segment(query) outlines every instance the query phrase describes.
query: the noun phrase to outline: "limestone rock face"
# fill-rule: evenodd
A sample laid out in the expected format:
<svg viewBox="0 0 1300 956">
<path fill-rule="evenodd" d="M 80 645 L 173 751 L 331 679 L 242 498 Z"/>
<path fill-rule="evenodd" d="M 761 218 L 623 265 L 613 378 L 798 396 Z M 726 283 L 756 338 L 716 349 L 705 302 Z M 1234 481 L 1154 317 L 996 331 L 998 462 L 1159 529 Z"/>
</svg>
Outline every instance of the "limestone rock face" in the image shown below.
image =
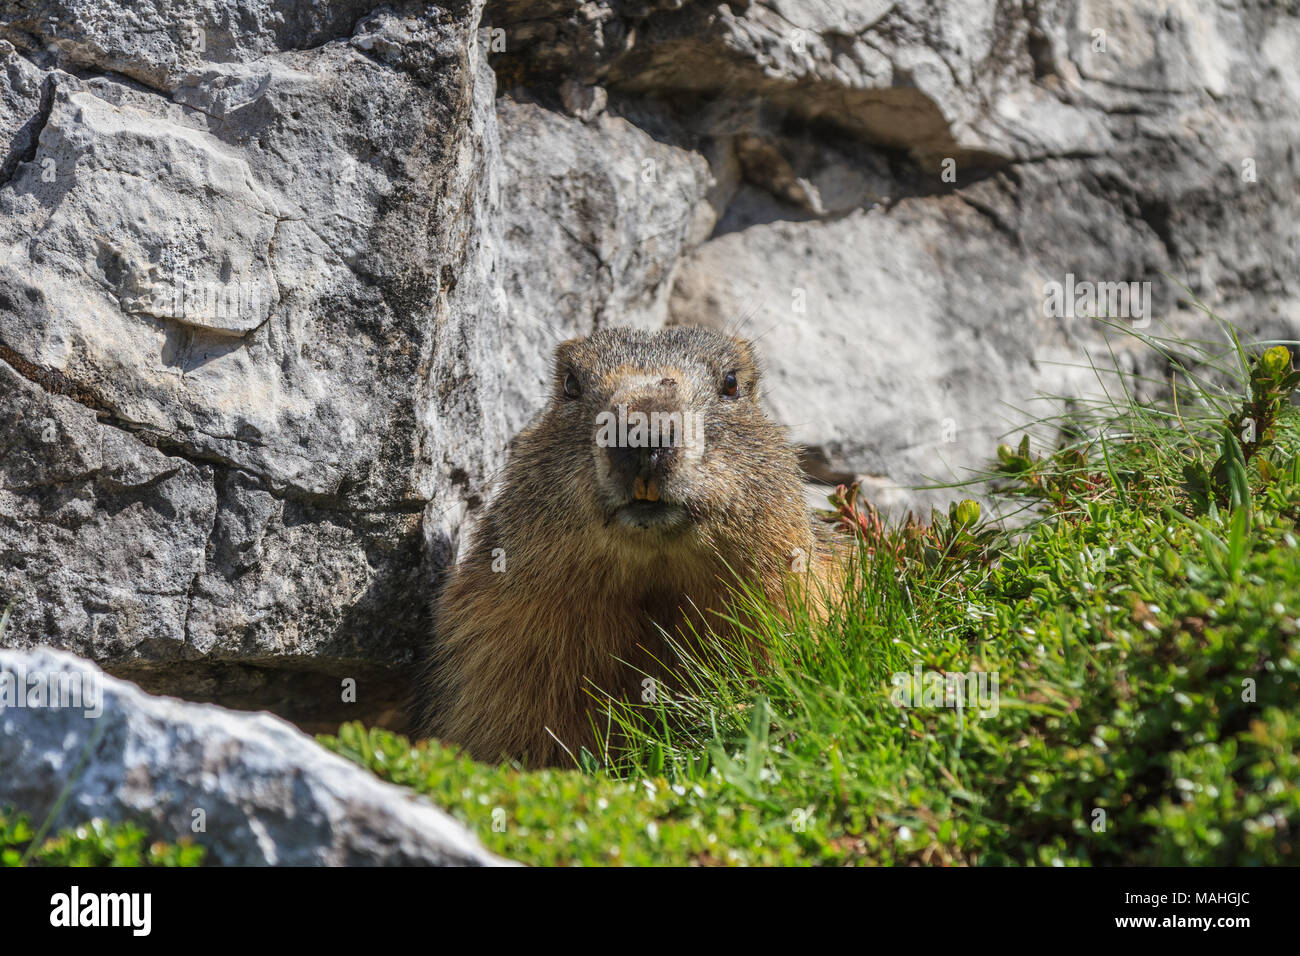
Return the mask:
<svg viewBox="0 0 1300 956">
<path fill-rule="evenodd" d="M 1198 302 L 1255 335 L 1295 338 L 1300 315 L 1300 17 L 1282 7 L 1145 0 L 752 0 L 451 0 L 442 3 L 0 0 L 0 600 L 13 606 L 4 645 L 65 647 L 150 690 L 279 713 L 313 730 L 353 717 L 397 727 L 429 630 L 438 577 L 489 495 L 511 440 L 544 401 L 554 343 L 608 324 L 698 323 L 754 337 L 768 367 L 766 401 L 803 449 L 811 478 L 863 481 L 874 501 L 895 510 L 945 502 L 954 493 L 913 486 L 964 478 L 989 460 L 1002 434 L 1045 412 L 1040 392 L 1085 400 L 1102 390 L 1091 363 L 1162 377 L 1155 355 L 1094 317 L 1146 334 L 1218 336 Z M 1076 303 L 1064 291 L 1104 285 L 1113 294 Z"/>
<path fill-rule="evenodd" d="M 524 83 L 578 82 L 653 101 L 698 136 L 715 174 L 713 236 L 687 252 L 676 275 L 669 320 L 747 331 L 760 337 L 770 369 L 767 397 L 806 451 L 810 472 L 825 482 L 861 478 L 878 503 L 898 509 L 944 502 L 952 491 L 917 492 L 913 486 L 967 478 L 988 460 L 999 435 L 1048 410 L 1032 401 L 1040 393 L 1087 399 L 1103 392 L 1092 363 L 1161 376 L 1159 363 L 1133 340 L 1108 334 L 1088 315 L 1108 315 L 1105 307 L 1075 316 L 1053 314 L 1047 289 L 1148 282 L 1149 307 L 1109 316 L 1145 334 L 1221 338 L 1197 302 L 1257 336 L 1294 337 L 1299 319 L 1295 274 L 1300 125 L 1300 21 L 1282 11 L 1193 3 L 844 0 L 840 2 L 642 3 L 489 2 L 485 15 L 505 36 L 497 74 Z"/>
<path fill-rule="evenodd" d="M 532 102 L 501 98 L 497 111 L 504 165 L 501 278 L 494 302 L 499 319 L 511 330 L 504 356 L 504 405 L 514 432 L 542 405 L 549 390 L 552 348 L 561 341 L 604 325 L 662 326 L 668 319 L 668 303 L 679 261 L 711 233 L 717 215 L 706 199 L 712 182 L 709 164 L 701 154 L 681 144 L 690 141 L 683 132 L 654 117 L 595 115 L 584 121 Z"/>
<path fill-rule="evenodd" d="M 474 41 L 479 11 L 472 2 L 439 10 L 326 6 L 314 21 L 288 22 L 270 5 L 197 4 L 185 19 L 203 35 L 177 34 L 175 13 L 137 5 L 47 4 L 0 17 L 7 76 L 3 124 L 13 140 L 0 193 L 0 414 L 4 419 L 0 588 L 15 604 L 7 641 L 22 647 L 55 642 L 153 687 L 279 710 L 306 724 L 338 722 L 342 678 L 360 682 L 354 716 L 394 722 L 429 622 L 429 594 L 468 496 L 500 465 L 508 434 L 501 394 L 501 324 L 479 314 L 497 286 L 499 158 L 491 71 Z"/>
</svg>

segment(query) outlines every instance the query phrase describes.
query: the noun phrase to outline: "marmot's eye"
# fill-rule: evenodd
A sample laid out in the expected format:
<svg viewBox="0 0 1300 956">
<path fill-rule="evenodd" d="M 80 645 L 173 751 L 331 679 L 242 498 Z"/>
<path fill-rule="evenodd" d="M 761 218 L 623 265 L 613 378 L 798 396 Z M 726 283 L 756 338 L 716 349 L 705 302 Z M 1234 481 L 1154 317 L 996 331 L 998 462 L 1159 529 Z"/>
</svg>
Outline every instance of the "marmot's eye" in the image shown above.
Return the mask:
<svg viewBox="0 0 1300 956">
<path fill-rule="evenodd" d="M 721 393 L 724 397 L 733 398 L 737 397 L 738 393 L 738 380 L 735 371 L 729 373 L 723 378 Z"/>
<path fill-rule="evenodd" d="M 571 399 L 575 399 L 581 396 L 581 386 L 576 376 L 571 372 L 566 374 L 563 387 L 565 395 Z"/>
</svg>

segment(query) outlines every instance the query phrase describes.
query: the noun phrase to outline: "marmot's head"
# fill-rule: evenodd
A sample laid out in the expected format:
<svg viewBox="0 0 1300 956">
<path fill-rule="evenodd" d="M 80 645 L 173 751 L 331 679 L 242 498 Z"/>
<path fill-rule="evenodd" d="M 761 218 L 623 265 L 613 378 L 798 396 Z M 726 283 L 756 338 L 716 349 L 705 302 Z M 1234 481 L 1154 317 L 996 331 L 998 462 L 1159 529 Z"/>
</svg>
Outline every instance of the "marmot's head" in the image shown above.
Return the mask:
<svg viewBox="0 0 1300 956">
<path fill-rule="evenodd" d="M 559 344 L 555 353 L 552 397 L 543 415 L 541 434 L 566 446 L 551 450 L 576 469 L 565 484 L 572 493 L 585 496 L 611 532 L 650 542 L 661 541 L 709 527 L 714 537 L 722 524 L 739 524 L 766 500 L 800 495 L 796 459 L 781 430 L 762 412 L 758 398 L 759 369 L 749 342 L 700 328 L 676 327 L 654 332 L 631 329 L 606 329 Z"/>
</svg>

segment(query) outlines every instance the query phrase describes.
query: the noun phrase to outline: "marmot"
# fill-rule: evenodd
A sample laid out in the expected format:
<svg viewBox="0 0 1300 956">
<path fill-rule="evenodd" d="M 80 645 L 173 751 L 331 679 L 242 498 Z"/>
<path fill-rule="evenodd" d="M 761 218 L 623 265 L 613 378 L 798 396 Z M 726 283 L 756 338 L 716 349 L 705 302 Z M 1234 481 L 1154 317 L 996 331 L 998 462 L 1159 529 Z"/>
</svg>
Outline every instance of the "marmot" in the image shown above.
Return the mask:
<svg viewBox="0 0 1300 956">
<path fill-rule="evenodd" d="M 702 632 L 723 626 L 716 613 L 725 607 L 737 578 L 759 584 L 770 599 L 782 602 L 792 570 L 820 579 L 836 563 L 834 547 L 806 506 L 797 455 L 784 433 L 758 405 L 758 364 L 751 343 L 703 328 L 673 327 L 656 332 L 613 327 L 561 343 L 555 350 L 550 400 L 541 416 L 519 436 L 505 470 L 502 488 L 490 503 L 467 555 L 452 571 L 435 607 L 435 645 L 422 691 L 426 734 L 463 746 L 478 760 L 518 759 L 530 767 L 570 764 L 583 746 L 597 753 L 592 727 L 598 710 L 593 692 L 639 701 L 647 674 L 661 680 L 674 655 L 659 628 L 674 634 L 689 620 Z"/>
</svg>

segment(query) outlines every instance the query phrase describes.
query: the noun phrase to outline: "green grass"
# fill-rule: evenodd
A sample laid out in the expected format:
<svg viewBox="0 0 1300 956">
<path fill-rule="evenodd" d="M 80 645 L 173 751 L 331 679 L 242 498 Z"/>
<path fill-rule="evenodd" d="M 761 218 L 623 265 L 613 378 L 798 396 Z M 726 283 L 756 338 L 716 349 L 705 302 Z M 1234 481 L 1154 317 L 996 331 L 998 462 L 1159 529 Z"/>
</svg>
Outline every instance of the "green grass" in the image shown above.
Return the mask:
<svg viewBox="0 0 1300 956">
<path fill-rule="evenodd" d="M 768 653 L 762 661 L 715 639 L 681 670 L 680 696 L 654 704 L 616 707 L 614 718 L 634 744 L 602 765 L 541 773 L 475 763 L 436 743 L 415 745 L 386 732 L 348 725 L 322 742 L 390 780 L 427 794 L 470 826 L 493 851 L 533 864 L 1273 864 L 1294 862 L 1300 833 L 1300 642 L 1296 620 L 1300 609 L 1300 419 L 1289 401 L 1297 383 L 1287 350 L 1249 351 L 1231 338 L 1226 352 L 1188 359 L 1190 344 L 1149 340 L 1170 358 L 1175 389 L 1169 405 L 1138 405 L 1120 378 L 1110 401 L 1071 409 L 1069 442 L 1041 456 L 1026 444 L 1001 446 L 993 474 L 1006 498 L 1029 507 L 1015 532 L 980 523 L 972 502 L 907 527 L 885 527 L 849 494 L 837 499 L 840 522 L 861 529 L 860 549 L 829 620 L 820 624 L 799 610 L 785 619 L 748 593 L 737 600 Z M 895 706 L 915 667 L 925 674 L 997 675 L 997 712 L 947 706 Z"/>
<path fill-rule="evenodd" d="M 50 837 L 32 830 L 25 816 L 0 811 L 0 866 L 101 866 L 124 867 L 144 866 L 185 867 L 201 865 L 204 855 L 203 848 L 186 841 L 176 844 L 148 841 L 145 831 L 131 823 L 112 824 L 96 817 L 77 827 L 65 829 Z"/>
</svg>

